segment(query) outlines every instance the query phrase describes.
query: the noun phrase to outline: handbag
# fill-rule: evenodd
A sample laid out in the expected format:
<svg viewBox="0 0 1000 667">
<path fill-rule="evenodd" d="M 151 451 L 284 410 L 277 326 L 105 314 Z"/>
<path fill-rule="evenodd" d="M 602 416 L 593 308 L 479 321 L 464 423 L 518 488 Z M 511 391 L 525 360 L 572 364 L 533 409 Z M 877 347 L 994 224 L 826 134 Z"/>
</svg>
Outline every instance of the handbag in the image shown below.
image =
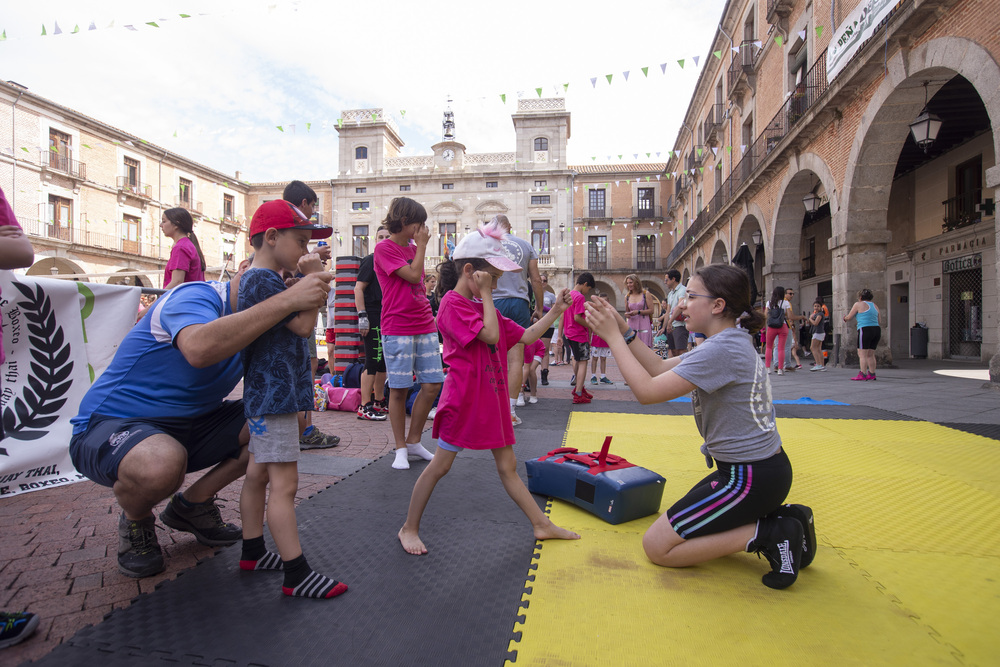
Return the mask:
<svg viewBox="0 0 1000 667">
<path fill-rule="evenodd" d="M 768 309 L 767 320 L 767 327 L 772 328 L 781 328 L 785 323 L 785 314 L 784 309 L 779 305 Z"/>
<path fill-rule="evenodd" d="M 328 404 L 328 409 L 333 410 L 352 412 L 356 412 L 361 404 L 361 390 L 356 388 L 334 387 L 327 384 Z"/>
</svg>

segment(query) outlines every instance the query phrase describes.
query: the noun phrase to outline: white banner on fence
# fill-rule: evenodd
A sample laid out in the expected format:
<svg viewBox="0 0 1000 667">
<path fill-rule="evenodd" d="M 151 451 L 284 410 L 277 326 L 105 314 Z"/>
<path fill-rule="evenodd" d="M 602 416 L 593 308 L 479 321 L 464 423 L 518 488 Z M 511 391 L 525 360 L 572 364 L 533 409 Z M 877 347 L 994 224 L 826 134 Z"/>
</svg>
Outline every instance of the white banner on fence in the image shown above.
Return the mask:
<svg viewBox="0 0 1000 667">
<path fill-rule="evenodd" d="M 830 44 L 827 57 L 827 81 L 831 82 L 847 64 L 860 48 L 863 43 L 873 35 L 876 27 L 894 8 L 901 0 L 867 0 L 855 8 L 842 24 L 837 27 Z"/>
<path fill-rule="evenodd" d="M 83 480 L 70 463 L 68 446 L 72 430 L 69 420 L 77 414 L 80 402 L 93 381 L 109 364 L 121 340 L 135 322 L 140 291 L 136 288 L 13 275 L 10 271 L 0 271 L 0 313 L 3 325 L 3 342 L 6 358 L 0 369 L 0 404 L 5 436 L 0 442 L 0 497 Z"/>
</svg>

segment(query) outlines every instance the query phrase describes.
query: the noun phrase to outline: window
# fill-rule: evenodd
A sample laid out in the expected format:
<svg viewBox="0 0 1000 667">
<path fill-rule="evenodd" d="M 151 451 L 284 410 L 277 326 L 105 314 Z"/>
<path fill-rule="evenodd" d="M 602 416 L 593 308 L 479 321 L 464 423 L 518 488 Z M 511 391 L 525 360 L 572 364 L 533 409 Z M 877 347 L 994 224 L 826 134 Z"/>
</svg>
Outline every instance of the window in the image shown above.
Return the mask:
<svg viewBox="0 0 1000 667">
<path fill-rule="evenodd" d="M 352 211 L 369 211 L 369 202 L 362 202 L 352 202 Z"/>
<path fill-rule="evenodd" d="M 813 278 L 816 274 L 816 262 L 815 237 L 809 237 L 806 241 L 806 253 L 802 260 L 802 278 Z"/>
<path fill-rule="evenodd" d="M 544 180 L 536 180 L 534 183 L 535 187 L 538 188 L 546 187 L 548 181 Z"/>
<path fill-rule="evenodd" d="M 63 240 L 70 240 L 70 222 L 72 218 L 72 201 L 51 194 L 48 199 L 48 221 L 49 225 L 48 236 L 52 238 L 59 238 Z"/>
<path fill-rule="evenodd" d="M 637 237 L 637 269 L 651 271 L 656 269 L 655 246 L 655 237 L 651 235 L 646 236 L 641 236 Z"/>
<path fill-rule="evenodd" d="M 498 187 L 498 181 L 487 181 L 486 184 L 486 188 L 489 189 L 497 189 Z"/>
<path fill-rule="evenodd" d="M 536 196 L 531 196 L 531 205 L 550 205 L 550 195 L 540 195 Z"/>
<path fill-rule="evenodd" d="M 362 146 L 355 149 L 355 159 L 360 160 L 366 160 L 368 157 L 368 151 L 367 147 Z"/>
<path fill-rule="evenodd" d="M 179 180 L 179 199 L 180 205 L 186 208 L 190 206 L 192 199 L 192 192 L 193 182 L 187 179 L 181 178 Z"/>
<path fill-rule="evenodd" d="M 543 137 L 534 139 L 534 151 L 548 151 L 548 139 Z"/>
<path fill-rule="evenodd" d="M 550 222 L 547 220 L 533 220 L 531 223 L 531 244 L 538 254 L 542 255 L 549 254 L 549 236 Z"/>
<path fill-rule="evenodd" d="M 976 209 L 982 200 L 982 155 L 978 155 L 972 159 L 956 166 L 954 173 L 954 197 L 943 202 L 946 208 L 944 220 L 943 231 L 949 231 L 970 224 L 978 222 L 982 219 L 982 211 Z"/>
<path fill-rule="evenodd" d="M 403 192 L 407 192 L 411 190 L 411 186 L 409 185 L 400 185 L 399 187 L 399 191 Z"/>
<path fill-rule="evenodd" d="M 589 213 L 587 217 L 594 218 L 601 218 L 605 217 L 605 189 L 589 189 Z"/>
<path fill-rule="evenodd" d="M 356 193 L 359 194 L 363 194 L 367 191 L 366 187 L 356 187 Z"/>
<path fill-rule="evenodd" d="M 655 208 L 653 204 L 654 198 L 654 188 L 639 188 L 637 192 L 638 196 L 637 217 L 642 218 L 650 218 L 655 216 Z M 721 179 L 716 179 L 720 181 Z"/>
<path fill-rule="evenodd" d="M 445 253 L 445 249 L 449 240 L 454 244 L 457 244 L 457 223 L 439 223 L 439 250 L 438 254 L 443 257 Z"/>
<path fill-rule="evenodd" d="M 352 254 L 358 257 L 366 257 L 369 253 L 369 229 L 367 225 L 352 225 Z"/>
<path fill-rule="evenodd" d="M 588 238 L 588 268 L 598 270 L 606 270 L 607 266 L 607 236 L 592 236 Z"/>
<path fill-rule="evenodd" d="M 442 189 L 447 190 L 455 189 L 454 188 L 454 183 L 445 183 L 443 184 L 442 185 Z"/>
<path fill-rule="evenodd" d="M 124 179 L 125 189 L 133 192 L 137 192 L 139 188 L 140 178 L 140 162 L 136 159 L 128 157 L 124 157 Z"/>
<path fill-rule="evenodd" d="M 233 220 L 235 216 L 234 214 L 235 210 L 235 199 L 233 195 L 225 194 L 223 196 L 223 215 L 225 220 Z"/>
<path fill-rule="evenodd" d="M 140 255 L 140 243 L 141 221 L 139 217 L 128 215 L 123 215 L 123 224 L 122 237 L 123 241 L 122 248 L 123 252 Z"/>
<path fill-rule="evenodd" d="M 49 166 L 55 169 L 66 171 L 70 171 L 71 147 L 71 138 L 69 135 L 50 128 L 48 162 Z"/>
</svg>

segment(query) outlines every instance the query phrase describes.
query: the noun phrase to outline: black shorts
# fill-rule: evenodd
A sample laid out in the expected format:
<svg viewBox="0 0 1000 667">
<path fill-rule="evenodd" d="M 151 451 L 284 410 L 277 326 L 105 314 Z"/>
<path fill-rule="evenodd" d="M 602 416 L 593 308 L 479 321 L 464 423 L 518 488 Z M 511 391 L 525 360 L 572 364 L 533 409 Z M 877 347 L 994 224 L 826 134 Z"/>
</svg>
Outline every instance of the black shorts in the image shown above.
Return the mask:
<svg viewBox="0 0 1000 667">
<path fill-rule="evenodd" d="M 670 508 L 666 513 L 675 532 L 684 539 L 719 533 L 753 523 L 778 508 L 785 500 L 792 484 L 792 467 L 783 449 L 770 457 L 761 461 L 741 463 L 728 463 L 716 460 L 716 471 L 708 475 Z"/>
<path fill-rule="evenodd" d="M 365 357 L 365 372 L 369 375 L 373 375 L 386 372 L 386 363 L 381 340 L 380 327 L 373 327 L 363 338 Z"/>
<path fill-rule="evenodd" d="M 577 361 L 588 361 L 590 358 L 590 343 L 585 341 L 583 342 L 579 342 L 568 339 L 566 340 L 572 353 L 573 359 Z"/>
<path fill-rule="evenodd" d="M 871 326 L 869 327 L 862 327 L 858 329 L 858 349 L 874 350 L 881 339 L 881 326 Z"/>
<path fill-rule="evenodd" d="M 546 340 L 550 340 L 553 336 L 555 332 L 555 327 L 551 327 L 545 331 L 539 339 Z"/>
<path fill-rule="evenodd" d="M 170 436 L 182 444 L 188 452 L 187 473 L 214 466 L 228 458 L 237 458 L 240 454 L 239 435 L 246 423 L 243 400 L 223 402 L 216 410 L 195 418 L 116 418 L 93 414 L 85 431 L 72 437 L 69 446 L 72 463 L 79 472 L 98 484 L 110 487 L 117 481 L 119 463 L 134 446 L 152 435 L 161 433 Z"/>
</svg>

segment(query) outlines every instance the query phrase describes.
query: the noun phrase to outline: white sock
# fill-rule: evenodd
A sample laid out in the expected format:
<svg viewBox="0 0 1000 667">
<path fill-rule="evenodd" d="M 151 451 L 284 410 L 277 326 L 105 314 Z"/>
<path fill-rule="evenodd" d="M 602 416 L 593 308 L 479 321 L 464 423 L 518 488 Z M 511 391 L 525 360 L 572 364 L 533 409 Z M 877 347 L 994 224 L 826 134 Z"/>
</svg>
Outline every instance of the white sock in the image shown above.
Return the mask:
<svg viewBox="0 0 1000 667">
<path fill-rule="evenodd" d="M 602 379 L 606 379 L 606 377 L 607 377 L 605 373 L 602 373 L 601 376 Z"/>
<path fill-rule="evenodd" d="M 433 458 L 433 454 L 421 445 L 423 444 L 419 443 L 406 443 L 406 450 L 409 455 L 414 455 L 428 461 Z"/>
<path fill-rule="evenodd" d="M 515 410 L 516 404 L 516 398 L 512 398 L 511 400 L 510 398 L 510 407 L 512 414 Z"/>
<path fill-rule="evenodd" d="M 392 468 L 404 470 L 410 467 L 407 457 L 408 453 L 408 447 L 404 448 L 398 449 L 395 450 L 395 459 L 392 464 Z"/>
</svg>

